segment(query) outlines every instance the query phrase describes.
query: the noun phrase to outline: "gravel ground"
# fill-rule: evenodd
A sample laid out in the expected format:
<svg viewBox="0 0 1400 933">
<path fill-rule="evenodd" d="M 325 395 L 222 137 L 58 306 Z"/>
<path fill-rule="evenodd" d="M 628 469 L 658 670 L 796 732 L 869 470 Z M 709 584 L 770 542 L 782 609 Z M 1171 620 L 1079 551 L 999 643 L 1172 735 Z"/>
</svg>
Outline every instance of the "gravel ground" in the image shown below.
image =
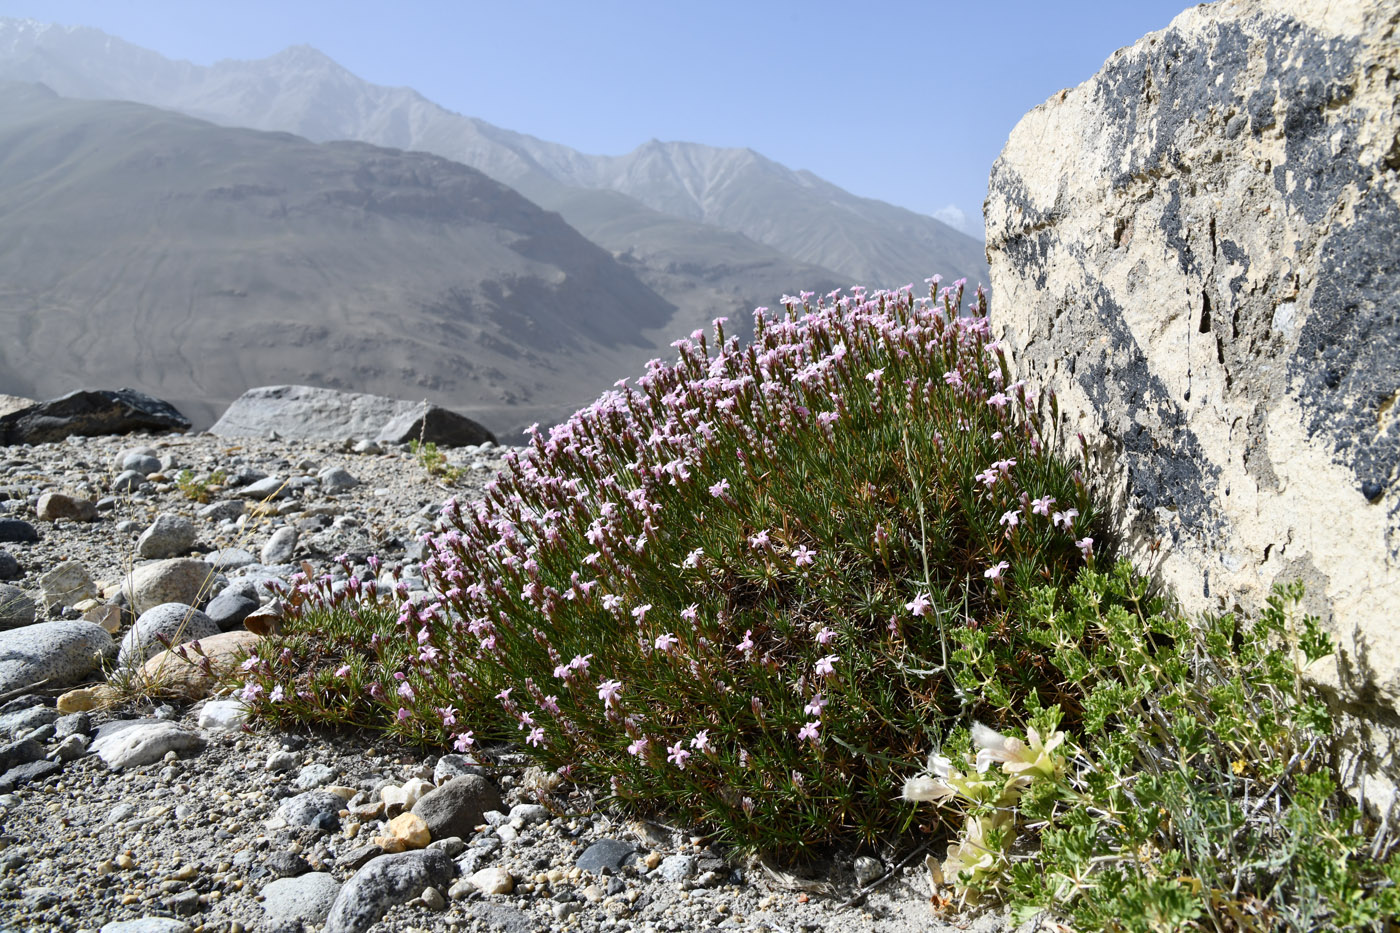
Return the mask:
<svg viewBox="0 0 1400 933">
<path fill-rule="evenodd" d="M 844 929 L 881 931 L 1004 930 L 1008 923 L 998 914 L 941 918 L 934 914 L 921 854 L 899 869 L 904 853 L 844 853 L 800 873 L 777 872 L 710 847 L 683 828 L 633 821 L 597 802 L 585 788 L 553 787 L 512 748 L 484 752 L 480 771 L 458 757 L 405 748 L 372 734 L 282 734 L 212 725 L 213 699 L 169 706 L 146 701 L 57 718 L 56 689 L 0 698 L 0 759 L 28 738 L 60 766 L 32 762 L 25 767 L 53 770 L 0 794 L 0 931 L 54 930 L 157 931 L 484 930 L 673 931 L 714 929 L 782 932 Z M 498 449 L 447 450 L 449 460 L 467 471 L 462 485 L 452 489 L 432 478 L 405 448 L 356 453 L 348 442 L 241 441 L 194 435 L 147 438 L 85 438 L 57 444 L 0 449 L 0 517 L 29 521 L 40 533 L 37 543 L 0 543 L 20 564 L 20 578 L 8 581 L 38 598 L 38 577 L 63 561 L 80 561 L 98 583 L 113 583 L 139 564 L 137 537 L 162 513 L 188 517 L 197 531 L 189 556 L 238 547 L 257 557 L 281 528 L 298 529 L 290 560 L 225 571 L 229 587 L 292 573 L 303 560 L 320 572 L 339 553 L 413 565 L 416 542 L 448 495 L 472 496 L 500 465 Z M 426 792 L 465 772 L 483 775 L 501 801 L 459 836 L 433 840 L 430 849 L 451 860 L 449 873 L 428 881 L 409 879 L 388 895 L 371 885 L 376 867 L 416 858 L 382 854 L 400 798 Z M 209 488 L 213 503 L 236 496 L 239 486 L 261 474 L 287 480 L 292 493 L 269 516 L 210 517 L 174 483 L 183 469 L 199 482 L 220 469 L 228 479 Z M 204 745 L 116 768 L 86 747 L 134 720 L 174 723 Z M 56 491 L 98 503 L 97 521 L 44 521 L 37 516 L 41 495 Z M 147 445 L 162 463 L 134 492 L 113 493 L 124 452 Z M 360 482 L 344 491 L 330 491 L 318 477 L 338 466 Z M 320 825 L 301 825 L 293 801 L 320 800 Z M 387 908 L 376 922 L 332 899 Z M 55 605 L 49 618 L 77 617 L 78 609 Z M 883 879 L 867 894 L 860 884 Z"/>
</svg>

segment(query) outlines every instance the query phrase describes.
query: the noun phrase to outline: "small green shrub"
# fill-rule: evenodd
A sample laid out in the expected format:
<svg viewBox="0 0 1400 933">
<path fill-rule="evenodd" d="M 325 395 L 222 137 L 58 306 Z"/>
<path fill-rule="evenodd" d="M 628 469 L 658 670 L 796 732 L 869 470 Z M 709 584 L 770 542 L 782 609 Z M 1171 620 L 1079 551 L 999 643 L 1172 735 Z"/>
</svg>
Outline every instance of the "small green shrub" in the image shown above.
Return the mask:
<svg viewBox="0 0 1400 933">
<path fill-rule="evenodd" d="M 226 474 L 221 470 L 215 470 L 206 477 L 199 477 L 188 469 L 183 469 L 177 476 L 175 481 L 178 489 L 186 498 L 199 503 L 209 503 L 211 496 L 211 487 L 222 485 L 226 479 Z"/>
<path fill-rule="evenodd" d="M 1317 619 L 1300 613 L 1301 586 L 1280 587 L 1253 626 L 1226 615 L 1189 623 L 1165 610 L 1125 562 L 1107 574 L 1085 569 L 1065 599 L 1046 587 L 1028 594 L 1033 625 L 1026 634 L 1049 649 L 1052 662 L 1082 699 L 1072 736 L 1060 731 L 1062 708 L 1026 703 L 1026 742 L 980 726 L 958 732 L 904 788 L 905 799 L 931 801 L 958 816 L 962 827 L 934 872 L 966 902 L 989 896 L 1008 901 L 1023 918 L 1047 909 L 1083 930 L 1382 930 L 1400 914 L 1400 861 L 1377 862 L 1356 810 L 1342 804 L 1328 767 L 1330 722 L 1326 707 L 1302 675 L 1332 649 Z M 964 686 L 979 689 L 974 672 Z"/>
<path fill-rule="evenodd" d="M 741 348 L 717 320 L 714 346 L 699 332 L 677 343 L 676 363 L 653 362 L 635 387 L 625 384 L 532 443 L 476 509 L 450 504 L 444 516 L 456 529 L 433 537 L 434 555 L 422 565 L 438 596 L 425 604 L 403 603 L 391 623 L 382 606 L 333 604 L 314 581 L 301 581 L 307 612 L 357 614 L 375 633 L 332 649 L 290 640 L 279 656 L 251 660 L 249 692 L 268 716 L 294 699 L 298 715 L 372 719 L 411 740 L 463 746 L 478 737 L 512 738 L 575 780 L 609 785 L 617 798 L 715 827 L 728 842 L 792 854 L 839 839 L 893 838 L 912 814 L 888 792 L 955 721 L 972 714 L 998 725 L 1027 702 L 1057 703 L 1065 692 L 1046 647 L 1029 639 L 1029 591 L 1065 591 L 1094 552 L 1096 512 L 1079 469 L 1051 450 L 1053 406 L 1011 379 L 1003 349 L 990 338 L 983 304 L 971 318 L 959 314 L 961 288 L 921 300 L 902 292 L 788 301 L 786 317 L 756 313 L 753 344 Z M 973 693 L 949 669 L 953 656 L 978 670 L 983 688 Z"/>
<path fill-rule="evenodd" d="M 445 454 L 440 451 L 434 442 L 415 439 L 410 441 L 410 449 L 420 465 L 430 477 L 440 479 L 450 484 L 455 484 L 465 475 L 466 471 L 449 463 Z"/>
</svg>

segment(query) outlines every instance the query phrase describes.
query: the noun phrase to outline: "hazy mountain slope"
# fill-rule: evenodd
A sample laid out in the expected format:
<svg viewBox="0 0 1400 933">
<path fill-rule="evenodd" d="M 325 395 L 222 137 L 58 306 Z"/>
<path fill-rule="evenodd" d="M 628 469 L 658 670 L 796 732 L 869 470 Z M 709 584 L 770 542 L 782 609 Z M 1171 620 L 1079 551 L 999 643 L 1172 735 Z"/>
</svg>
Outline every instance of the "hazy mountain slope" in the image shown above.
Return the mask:
<svg viewBox="0 0 1400 933">
<path fill-rule="evenodd" d="M 501 432 L 539 417 L 558 417 L 657 354 L 680 325 L 673 308 L 604 250 L 521 195 L 472 169 L 434 156 L 349 143 L 318 145 L 293 136 L 226 128 L 136 104 L 66 100 L 34 85 L 0 85 L 0 334 L 0 392 L 45 398 L 81 386 L 129 385 L 169 399 L 200 422 L 252 384 L 302 382 L 408 398 L 424 397 L 459 408 Z"/>
<path fill-rule="evenodd" d="M 984 245 L 933 218 L 851 194 L 807 172 L 792 171 L 747 149 L 719 149 L 687 143 L 649 143 L 624 156 L 591 156 L 442 109 L 410 89 L 380 87 L 361 80 L 315 49 L 297 46 L 258 62 L 224 61 L 207 68 L 172 62 L 94 30 L 44 27 L 15 20 L 0 20 L 0 76 L 44 82 L 64 94 L 134 99 L 231 124 L 295 132 L 315 140 L 356 139 L 383 145 L 432 152 L 474 166 L 581 224 L 564 209 L 575 201 L 562 195 L 539 196 L 546 182 L 620 192 L 659 213 L 736 232 L 803 263 L 834 270 L 843 284 L 898 285 L 920 281 L 932 272 L 986 282 Z M 637 206 L 617 199 L 607 203 L 618 226 L 640 226 L 645 221 L 625 216 Z M 143 83 L 137 73 L 147 68 L 151 79 Z M 698 242 L 715 242 L 696 233 Z"/>
</svg>

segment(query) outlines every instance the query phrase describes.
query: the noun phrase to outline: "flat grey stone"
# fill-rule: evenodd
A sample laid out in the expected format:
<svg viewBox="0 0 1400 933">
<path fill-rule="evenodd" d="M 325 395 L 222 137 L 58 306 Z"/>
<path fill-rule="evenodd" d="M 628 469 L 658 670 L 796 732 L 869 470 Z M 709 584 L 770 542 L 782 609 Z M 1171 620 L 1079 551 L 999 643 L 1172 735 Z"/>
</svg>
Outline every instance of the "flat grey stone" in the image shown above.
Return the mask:
<svg viewBox="0 0 1400 933">
<path fill-rule="evenodd" d="M 330 766 L 318 763 L 313 763 L 302 768 L 292 783 L 292 787 L 299 791 L 307 791 L 322 787 L 335 781 L 338 776 L 338 771 Z"/>
<path fill-rule="evenodd" d="M 367 933 L 382 917 L 389 908 L 419 896 L 426 886 L 444 888 L 455 878 L 456 866 L 446 854 L 437 850 L 426 849 L 381 856 L 370 861 L 345 883 L 337 896 L 325 923 L 323 933 Z"/>
<path fill-rule="evenodd" d="M 111 769 L 135 767 L 161 760 L 169 751 L 182 752 L 198 751 L 204 747 L 205 739 L 197 733 L 187 730 L 172 722 L 161 720 L 140 720 L 132 723 L 121 729 L 104 733 L 102 729 L 90 746 Z"/>
<path fill-rule="evenodd" d="M 56 708 L 39 704 L 12 711 L 0 716 L 0 735 L 12 735 L 18 737 L 43 726 L 55 723 L 61 715 Z"/>
<path fill-rule="evenodd" d="M 220 549 L 209 553 L 204 556 L 204 560 L 219 571 L 237 570 L 258 563 L 257 557 L 247 550 L 242 548 L 233 547 Z"/>
<path fill-rule="evenodd" d="M 219 634 L 221 630 L 206 614 L 184 603 L 172 602 L 155 606 L 142 613 L 122 641 L 118 657 L 118 666 L 134 666 L 173 646 Z M 168 645 L 161 641 L 162 636 L 168 641 Z"/>
<path fill-rule="evenodd" d="M 314 872 L 294 877 L 279 878 L 264 885 L 261 891 L 263 898 L 263 908 L 267 915 L 269 923 L 278 924 L 293 921 L 316 924 L 324 923 L 342 886 L 330 873 Z"/>
<path fill-rule="evenodd" d="M 41 759 L 18 765 L 0 775 L 0 793 L 8 793 L 22 786 L 58 773 L 62 770 L 62 765 L 58 762 Z"/>
<path fill-rule="evenodd" d="M 121 465 L 121 471 L 134 471 L 146 476 L 161 471 L 161 463 L 157 457 L 138 452 L 133 452 L 124 459 Z"/>
<path fill-rule="evenodd" d="M 192 928 L 185 922 L 171 918 L 159 917 L 150 917 L 132 920 L 110 922 L 100 928 L 100 933 L 191 933 Z"/>
<path fill-rule="evenodd" d="M 236 500 L 223 500 L 201 507 L 196 513 L 197 517 L 201 519 L 215 522 L 232 521 L 244 514 L 245 506 L 243 502 Z"/>
<path fill-rule="evenodd" d="M 45 747 L 39 742 L 32 739 L 21 740 L 0 745 L 0 773 L 4 772 L 23 764 L 42 759 L 45 754 Z"/>
<path fill-rule="evenodd" d="M 284 498 L 291 493 L 285 480 L 276 476 L 270 476 L 252 483 L 237 490 L 236 495 L 244 499 L 259 501 Z"/>
<path fill-rule="evenodd" d="M 591 844 L 577 859 L 576 866 L 582 870 L 600 874 L 605 869 L 616 873 L 630 861 L 635 859 L 637 851 L 635 846 L 621 840 L 606 838 Z"/>
<path fill-rule="evenodd" d="M 26 627 L 0 632 L 0 696 L 42 685 L 47 690 L 71 686 L 96 669 L 103 657 L 111 654 L 114 646 L 111 636 L 99 625 L 83 621 L 56 621 L 37 623 Z"/>
</svg>

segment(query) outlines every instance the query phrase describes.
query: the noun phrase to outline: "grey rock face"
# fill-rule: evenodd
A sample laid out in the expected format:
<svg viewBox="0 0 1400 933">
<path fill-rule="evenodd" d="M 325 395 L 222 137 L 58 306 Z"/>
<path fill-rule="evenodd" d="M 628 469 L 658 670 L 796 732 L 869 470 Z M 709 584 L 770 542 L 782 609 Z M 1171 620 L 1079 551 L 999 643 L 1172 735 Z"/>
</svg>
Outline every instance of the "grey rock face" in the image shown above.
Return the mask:
<svg viewBox="0 0 1400 933">
<path fill-rule="evenodd" d="M 270 924 L 280 924 L 295 921 L 317 924 L 324 923 L 342 885 L 330 873 L 315 872 L 293 877 L 280 878 L 270 882 L 262 887 L 263 907 Z"/>
<path fill-rule="evenodd" d="M 276 531 L 264 545 L 260 554 L 261 562 L 266 565 L 275 565 L 291 562 L 298 539 L 298 532 L 294 526 L 284 526 Z"/>
<path fill-rule="evenodd" d="M 160 559 L 176 557 L 188 553 L 195 543 L 197 535 L 193 522 L 182 516 L 163 512 L 155 520 L 139 537 L 137 543 L 137 555 L 143 559 Z"/>
<path fill-rule="evenodd" d="M 423 820 L 434 839 L 456 836 L 466 838 L 472 835 L 475 827 L 483 822 L 483 814 L 489 810 L 499 810 L 502 805 L 499 793 L 487 779 L 474 775 L 465 775 L 451 780 L 421 797 L 412 808 L 412 812 Z"/>
<path fill-rule="evenodd" d="M 121 724 L 124 728 L 99 733 L 90 746 L 111 769 L 137 767 L 161 760 L 170 750 L 177 753 L 201 750 L 206 743 L 202 736 L 166 720 L 148 719 Z"/>
<path fill-rule="evenodd" d="M 36 605 L 26 592 L 18 587 L 6 584 L 0 584 L 0 629 L 13 629 L 31 625 L 36 621 Z"/>
<path fill-rule="evenodd" d="M 86 676 L 98 666 L 102 657 L 111 653 L 113 646 L 111 636 L 100 626 L 86 621 L 57 621 L 40 623 L 0 633 L 0 696 L 44 683 L 44 690 L 69 686 Z"/>
<path fill-rule="evenodd" d="M 131 666 L 140 663 L 173 646 L 219 634 L 219 628 L 206 614 L 184 603 L 171 602 L 155 606 L 141 614 L 122 641 L 118 657 L 118 666 Z"/>
<path fill-rule="evenodd" d="M 1091 81 L 1054 97 L 1021 120 L 993 168 L 986 214 L 995 330 L 1005 335 L 1022 377 L 1055 389 L 1069 442 L 1078 431 L 1090 442 L 1125 509 L 1128 555 L 1152 566 L 1189 611 L 1261 605 L 1274 582 L 1300 578 L 1309 588 L 1307 609 L 1330 617 L 1340 650 L 1336 671 L 1324 676 L 1359 718 L 1350 727 L 1353 760 L 1341 766 L 1365 785 L 1365 800 L 1382 810 L 1395 804 L 1400 765 L 1386 749 L 1400 748 L 1395 712 L 1400 708 L 1400 630 L 1393 617 L 1400 600 L 1400 235 L 1400 179 L 1395 170 L 1400 114 L 1384 77 L 1400 69 L 1400 49 L 1390 1 L 1357 0 L 1340 9 L 1321 0 L 1291 3 L 1235 2 L 1188 9 L 1167 28 L 1116 54 Z"/>
<path fill-rule="evenodd" d="M 407 901 L 419 895 L 428 886 L 444 888 L 455 876 L 456 866 L 446 854 L 438 850 L 426 849 L 380 856 L 369 862 L 347 881 L 336 898 L 326 921 L 323 933 L 364 933 L 373 927 L 390 907 Z"/>
<path fill-rule="evenodd" d="M 139 430 L 162 431 L 188 431 L 191 424 L 181 413 L 168 403 L 131 389 L 112 390 L 80 390 L 0 417 L 0 445 L 33 444 L 59 441 L 69 436 L 90 436 L 124 434 Z"/>
<path fill-rule="evenodd" d="M 282 437 L 329 440 L 351 437 L 373 437 L 380 441 L 401 443 L 420 438 L 444 446 L 463 446 L 496 439 L 489 431 L 470 419 L 430 404 L 319 388 L 289 385 L 260 387 L 249 390 L 234 402 L 209 431 L 215 435 L 230 437 L 264 437 L 274 431 Z"/>
</svg>

